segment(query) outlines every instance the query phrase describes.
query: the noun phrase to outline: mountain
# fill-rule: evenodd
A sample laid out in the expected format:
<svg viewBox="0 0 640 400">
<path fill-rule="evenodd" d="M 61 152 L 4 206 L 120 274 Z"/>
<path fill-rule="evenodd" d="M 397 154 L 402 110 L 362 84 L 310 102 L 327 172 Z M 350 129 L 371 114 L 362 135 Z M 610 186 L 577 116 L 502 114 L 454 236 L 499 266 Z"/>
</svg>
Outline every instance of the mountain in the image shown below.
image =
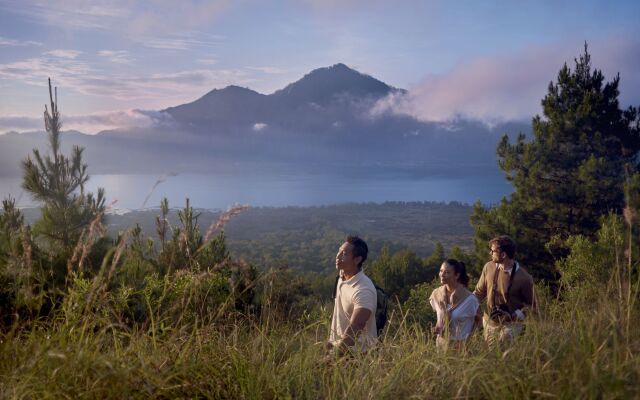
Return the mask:
<svg viewBox="0 0 640 400">
<path fill-rule="evenodd" d="M 202 130 L 219 128 L 221 126 L 230 126 L 247 123 L 253 119 L 262 119 L 267 111 L 266 96 L 246 88 L 235 86 L 229 86 L 221 90 L 215 89 L 193 102 L 162 110 L 169 114 L 179 123 L 188 129 Z"/>
<path fill-rule="evenodd" d="M 246 88 L 230 86 L 220 90 L 214 90 L 193 102 L 161 110 L 171 115 L 183 129 L 208 135 L 238 133 L 242 132 L 249 133 L 267 128 L 271 131 L 296 131 L 300 133 L 315 132 L 319 130 L 333 129 L 334 125 L 344 124 L 344 120 L 360 114 L 370 108 L 374 102 L 400 89 L 393 88 L 378 80 L 349 68 L 343 64 L 337 64 L 330 67 L 316 69 L 297 81 L 269 95 L 264 95 Z"/>
<path fill-rule="evenodd" d="M 387 95 L 396 89 L 370 76 L 358 72 L 341 63 L 329 67 L 317 69 L 311 72 L 298 81 L 288 85 L 284 88 L 275 92 L 272 97 L 288 104 L 301 104 L 314 103 L 320 105 L 326 105 L 344 96 L 352 98 L 369 98 L 378 99 Z"/>
<path fill-rule="evenodd" d="M 498 174 L 495 158 L 495 147 L 502 134 L 530 133 L 530 124 L 512 122 L 491 128 L 477 121 L 461 120 L 446 124 L 419 121 L 409 116 L 393 114 L 374 115 L 370 112 L 375 103 L 391 94 L 407 93 L 340 63 L 329 67 L 315 69 L 300 79 L 269 95 L 261 94 L 248 88 L 233 86 L 212 90 L 195 101 L 162 110 L 168 121 L 154 127 L 105 131 L 93 136 L 76 133 L 64 133 L 63 145 L 70 147 L 72 143 L 85 147 L 85 157 L 92 173 L 144 173 L 225 171 L 232 173 L 270 169 L 350 174 L 357 176 L 376 174 L 406 174 L 428 176 L 460 176 Z M 20 175 L 20 162 L 35 148 L 46 149 L 46 134 L 38 133 L 0 135 L 0 175 Z"/>
</svg>

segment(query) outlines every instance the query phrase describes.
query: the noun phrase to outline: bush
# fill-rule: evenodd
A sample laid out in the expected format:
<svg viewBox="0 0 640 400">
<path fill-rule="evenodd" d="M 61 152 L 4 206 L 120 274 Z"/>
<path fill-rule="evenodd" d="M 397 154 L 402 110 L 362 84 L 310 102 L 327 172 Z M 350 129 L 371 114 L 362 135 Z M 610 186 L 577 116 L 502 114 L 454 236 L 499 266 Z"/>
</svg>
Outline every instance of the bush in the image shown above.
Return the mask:
<svg viewBox="0 0 640 400">
<path fill-rule="evenodd" d="M 625 252 L 625 227 L 620 216 L 613 214 L 601 218 L 601 227 L 593 241 L 582 235 L 571 236 L 566 240 L 566 244 L 569 249 L 569 255 L 557 262 L 556 266 L 562 274 L 560 280 L 563 290 L 563 295 L 571 297 L 583 297 L 587 300 L 596 302 L 597 298 L 603 295 L 599 289 L 603 285 L 609 283 L 620 282 L 625 264 L 624 256 Z"/>
<path fill-rule="evenodd" d="M 408 299 L 404 304 L 405 311 L 409 322 L 419 324 L 422 328 L 427 329 L 435 325 L 437 319 L 435 311 L 432 308 L 429 302 L 429 298 L 433 290 L 440 286 L 439 279 L 435 279 L 430 282 L 418 284 L 411 289 Z"/>
</svg>

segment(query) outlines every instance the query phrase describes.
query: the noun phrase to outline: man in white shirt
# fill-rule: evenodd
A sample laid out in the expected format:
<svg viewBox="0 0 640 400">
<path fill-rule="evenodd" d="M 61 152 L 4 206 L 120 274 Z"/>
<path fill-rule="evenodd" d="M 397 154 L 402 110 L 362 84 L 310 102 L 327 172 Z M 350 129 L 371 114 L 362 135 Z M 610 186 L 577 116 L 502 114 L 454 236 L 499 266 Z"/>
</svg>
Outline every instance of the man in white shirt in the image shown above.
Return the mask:
<svg viewBox="0 0 640 400">
<path fill-rule="evenodd" d="M 349 350 L 357 352 L 365 352 L 377 343 L 377 333 L 375 317 L 377 302 L 377 293 L 374 285 L 362 270 L 362 265 L 367 258 L 368 248 L 365 242 L 357 236 L 349 236 L 341 246 L 336 256 L 336 267 L 339 271 L 340 278 L 338 279 L 328 347 L 330 351 L 328 358 L 345 354 Z"/>
</svg>

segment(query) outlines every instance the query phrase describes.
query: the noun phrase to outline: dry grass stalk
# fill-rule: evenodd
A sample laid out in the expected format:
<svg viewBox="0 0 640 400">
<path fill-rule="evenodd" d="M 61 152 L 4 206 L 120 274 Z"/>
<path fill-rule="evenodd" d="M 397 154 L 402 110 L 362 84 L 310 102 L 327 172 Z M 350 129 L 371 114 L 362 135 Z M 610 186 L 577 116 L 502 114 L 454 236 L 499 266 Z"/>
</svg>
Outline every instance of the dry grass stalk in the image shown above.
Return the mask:
<svg viewBox="0 0 640 400">
<path fill-rule="evenodd" d="M 628 247 L 625 252 L 628 260 L 628 271 L 630 274 L 632 267 L 632 243 L 633 223 L 636 217 L 636 211 L 631 205 L 631 192 L 630 194 L 631 179 L 630 166 L 627 162 L 624 167 L 625 179 L 626 180 L 624 194 L 625 200 L 625 207 L 623 210 L 623 216 L 626 223 L 628 227 Z"/>
<path fill-rule="evenodd" d="M 222 227 L 233 217 L 250 208 L 250 205 L 235 205 L 220 216 L 217 221 L 213 222 L 209 227 L 206 234 L 204 239 L 203 244 L 200 248 L 204 247 L 204 246 L 209 240 L 212 234 L 216 231 Z"/>
<path fill-rule="evenodd" d="M 106 228 L 102 223 L 102 219 L 106 210 L 111 209 L 118 200 L 113 200 L 103 211 L 99 212 L 91 222 L 88 229 L 85 228 L 82 232 L 74 249 L 73 255 L 69 260 L 67 264 L 67 277 L 71 276 L 73 269 L 73 265 L 77 262 L 78 267 L 77 272 L 81 273 L 83 270 L 84 261 L 88 255 L 91 248 L 95 242 L 106 234 Z"/>
<path fill-rule="evenodd" d="M 105 289 L 112 277 L 118 263 L 126 246 L 126 243 L 130 232 L 128 229 L 122 236 L 119 242 L 114 255 L 105 283 Z"/>
<path fill-rule="evenodd" d="M 32 267 L 32 249 L 31 242 L 29 236 L 29 230 L 27 226 L 23 225 L 21 227 L 21 241 L 23 249 L 24 268 L 30 276 Z"/>
<path fill-rule="evenodd" d="M 637 215 L 636 211 L 633 209 L 628 205 L 623 209 L 623 214 L 626 224 L 630 227 L 632 226 L 635 219 Z"/>
<path fill-rule="evenodd" d="M 95 242 L 106 234 L 106 230 L 104 226 L 100 221 L 94 227 L 94 223 L 90 226 L 87 243 L 83 246 L 83 250 L 78 265 L 78 269 L 81 273 L 83 269 L 84 262 L 91 248 Z"/>
<path fill-rule="evenodd" d="M 192 256 L 189 244 L 189 241 L 186 232 L 182 231 L 179 236 L 179 239 L 180 249 L 186 254 L 189 266 L 191 266 L 191 264 L 194 260 L 197 263 L 196 267 L 200 268 L 199 267 L 197 260 L 192 259 Z"/>
<path fill-rule="evenodd" d="M 151 196 L 157 187 L 158 186 L 162 183 L 166 181 L 169 177 L 173 177 L 178 175 L 177 173 L 171 172 L 162 176 L 155 182 L 150 191 L 145 198 L 140 208 L 143 209 L 146 205 Z"/>
<path fill-rule="evenodd" d="M 23 265 L 21 269 L 21 274 L 26 278 L 29 283 L 25 285 L 25 289 L 24 293 L 26 298 L 30 302 L 34 295 L 33 279 L 32 262 L 32 249 L 29 232 L 29 227 L 23 224 L 20 230 L 20 236 L 22 247 L 22 257 Z"/>
<path fill-rule="evenodd" d="M 87 230 L 83 230 L 80 235 L 73 252 L 72 257 L 68 260 L 67 265 L 67 277 L 71 276 L 72 270 L 73 270 L 73 266 L 78 260 L 83 248 L 85 243 L 84 239 L 86 231 Z"/>
<path fill-rule="evenodd" d="M 101 273 L 95 276 L 93 280 L 92 287 L 87 298 L 87 302 L 84 313 L 87 314 L 90 309 L 93 305 L 94 293 L 97 299 L 104 302 L 109 292 L 108 287 L 117 265 L 126 246 L 126 244 L 130 231 L 128 230 L 121 236 L 112 258 L 110 267 L 106 277 L 103 281 L 102 279 L 105 263 L 103 266 Z"/>
</svg>

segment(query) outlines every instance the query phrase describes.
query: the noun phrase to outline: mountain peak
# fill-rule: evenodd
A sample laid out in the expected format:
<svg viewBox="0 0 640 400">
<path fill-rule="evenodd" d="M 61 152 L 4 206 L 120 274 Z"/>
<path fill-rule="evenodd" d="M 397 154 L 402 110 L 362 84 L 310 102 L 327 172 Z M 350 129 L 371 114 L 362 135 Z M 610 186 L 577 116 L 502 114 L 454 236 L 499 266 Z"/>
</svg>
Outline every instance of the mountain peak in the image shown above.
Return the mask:
<svg viewBox="0 0 640 400">
<path fill-rule="evenodd" d="M 339 69 L 346 70 L 357 72 L 358 71 L 353 70 L 343 63 L 338 63 L 326 68 L 329 69 L 336 69 L 341 70 Z"/>
<path fill-rule="evenodd" d="M 234 85 L 230 85 L 222 89 L 213 89 L 200 98 L 190 103 L 168 108 L 162 111 L 170 113 L 174 118 L 181 119 L 196 119 L 202 115 L 206 115 L 215 109 L 220 110 L 225 110 L 232 109 L 236 107 L 243 107 L 261 100 L 266 96 L 250 89 Z"/>
<path fill-rule="evenodd" d="M 345 94 L 357 97 L 381 97 L 387 95 L 393 88 L 378 80 L 368 75 L 359 72 L 342 63 L 338 63 L 331 66 L 316 69 L 307 74 L 299 80 L 272 94 L 277 97 L 282 97 L 286 96 L 294 102 L 309 101 L 324 103 L 330 102 L 334 97 Z"/>
<path fill-rule="evenodd" d="M 343 63 L 337 63 L 330 66 L 317 68 L 313 70 L 306 75 L 307 76 L 311 75 L 315 73 L 321 73 L 327 71 L 331 71 L 335 73 L 350 73 L 358 75 L 363 75 L 368 76 L 361 73 L 356 70 L 349 67 Z"/>
<path fill-rule="evenodd" d="M 230 85 L 220 89 L 214 89 L 204 95 L 201 99 L 206 98 L 211 95 L 235 95 L 239 96 L 248 95 L 250 96 L 255 95 L 259 95 L 259 93 L 252 90 L 248 88 L 235 85 Z"/>
</svg>

